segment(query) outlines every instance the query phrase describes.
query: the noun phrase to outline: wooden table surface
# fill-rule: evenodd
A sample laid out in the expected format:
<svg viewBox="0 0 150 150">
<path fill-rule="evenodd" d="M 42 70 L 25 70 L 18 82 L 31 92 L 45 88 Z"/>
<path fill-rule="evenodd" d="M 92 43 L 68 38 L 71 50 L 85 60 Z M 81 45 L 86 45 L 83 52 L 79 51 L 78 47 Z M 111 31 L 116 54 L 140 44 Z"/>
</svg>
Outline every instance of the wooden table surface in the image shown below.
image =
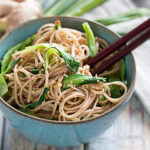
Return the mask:
<svg viewBox="0 0 150 150">
<path fill-rule="evenodd" d="M 4 118 L 1 112 L 0 113 L 0 149 L 3 150 L 66 150 L 120 150 L 150 150 L 150 117 L 147 113 L 143 108 L 142 104 L 141 104 L 138 96 L 134 93 L 132 98 L 123 114 L 122 114 L 109 130 L 108 130 L 101 136 L 97 138 L 93 141 L 90 143 L 76 147 L 72 148 L 64 148 L 48 147 L 34 142 L 28 139 L 16 131 L 13 127 L 9 125 L 8 121 Z M 150 0 L 131 0 L 135 2 L 136 6 L 145 6 L 150 7 Z M 132 7 L 128 0 L 120 0 L 121 3 L 123 3 L 121 9 L 126 10 L 130 9 Z M 111 14 L 115 10 L 111 10 L 110 5 L 105 5 L 101 6 L 102 12 L 101 10 L 101 14 L 104 10 L 107 14 Z M 89 13 L 85 15 L 85 17 L 90 19 L 94 16 Z M 118 7 L 114 5 L 112 6 L 117 9 L 118 9 Z M 119 9 L 118 11 L 123 11 Z M 105 12 L 104 15 L 105 17 Z"/>
</svg>

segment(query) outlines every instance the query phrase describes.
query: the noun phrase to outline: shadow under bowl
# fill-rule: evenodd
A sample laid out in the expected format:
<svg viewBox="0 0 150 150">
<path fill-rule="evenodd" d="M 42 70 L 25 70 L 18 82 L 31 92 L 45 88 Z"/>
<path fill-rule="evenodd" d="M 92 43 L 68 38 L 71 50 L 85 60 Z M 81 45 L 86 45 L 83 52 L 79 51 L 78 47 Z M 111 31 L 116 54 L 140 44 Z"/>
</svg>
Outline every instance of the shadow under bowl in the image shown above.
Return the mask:
<svg viewBox="0 0 150 150">
<path fill-rule="evenodd" d="M 87 120 L 71 122 L 71 121 L 66 122 L 49 120 L 39 118 L 23 113 L 11 106 L 7 103 L 0 97 L 0 108 L 3 113 L 13 127 L 15 128 L 21 133 L 30 139 L 42 144 L 54 146 L 66 147 L 71 146 L 75 146 L 80 144 L 89 142 L 96 137 L 100 135 L 110 127 L 125 108 L 125 107 L 130 99 L 133 92 L 135 81 L 135 65 L 134 60 L 132 54 L 125 57 L 126 69 L 126 78 L 127 82 L 128 90 L 127 94 L 121 102 L 117 104 L 112 108 L 102 114 L 98 117 Z M 39 28 L 43 25 L 47 23 L 54 23 L 55 20 L 60 20 L 62 24 L 62 27 L 66 27 L 78 30 L 83 32 L 82 23 L 87 21 L 91 27 L 94 33 L 94 35 L 102 38 L 106 40 L 110 44 L 117 40 L 119 36 L 104 26 L 98 23 L 79 18 L 75 17 L 67 17 L 61 16 L 55 17 L 42 18 L 30 21 L 20 26 L 11 32 L 3 38 L 0 42 L 0 59 L 2 59 L 4 55 L 10 47 L 24 40 L 31 35 L 37 32 Z"/>
</svg>

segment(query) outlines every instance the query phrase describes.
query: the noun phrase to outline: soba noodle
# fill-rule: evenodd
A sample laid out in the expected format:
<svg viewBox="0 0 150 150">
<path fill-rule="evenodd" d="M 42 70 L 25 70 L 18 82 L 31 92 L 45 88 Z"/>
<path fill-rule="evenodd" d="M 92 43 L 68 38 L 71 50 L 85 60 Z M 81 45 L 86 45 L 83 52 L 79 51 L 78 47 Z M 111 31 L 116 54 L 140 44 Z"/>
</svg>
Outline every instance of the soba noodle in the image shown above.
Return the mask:
<svg viewBox="0 0 150 150">
<path fill-rule="evenodd" d="M 35 51 L 27 54 L 20 51 L 16 51 L 12 56 L 12 61 L 19 57 L 21 58 L 20 62 L 17 64 L 15 66 L 9 73 L 5 74 L 5 79 L 7 79 L 8 87 L 9 91 L 11 91 L 11 95 L 7 101 L 9 104 L 14 105 L 20 108 L 20 109 L 24 109 L 26 105 L 39 101 L 45 87 L 49 87 L 48 92 L 44 101 L 38 106 L 28 110 L 34 115 L 42 118 L 55 120 L 62 121 L 71 121 L 84 120 L 89 118 L 98 116 L 105 111 L 113 107 L 116 103 L 120 102 L 127 92 L 127 88 L 125 84 L 120 81 L 106 82 L 99 82 L 95 84 L 87 84 L 79 86 L 75 86 L 70 83 L 70 88 L 63 90 L 62 85 L 63 80 L 67 75 L 72 74 L 68 68 L 63 58 L 62 58 L 56 54 L 51 56 L 50 59 L 54 60 L 53 64 L 49 66 L 49 69 L 44 72 L 45 66 L 45 50 L 36 49 Z M 71 28 L 63 28 L 55 29 L 55 24 L 44 24 L 38 31 L 34 40 L 33 45 L 44 43 L 56 43 L 64 46 L 73 57 L 81 64 L 77 73 L 85 75 L 92 77 L 89 66 L 82 64 L 89 58 L 90 52 L 87 39 L 86 34 Z M 96 44 L 96 51 L 99 52 L 108 46 L 108 43 L 103 39 L 97 37 L 95 38 Z M 114 84 L 123 90 L 123 94 L 119 97 L 115 98 L 111 97 L 111 88 Z M 97 76 L 107 76 L 111 74 L 115 73 L 119 70 L 120 66 L 119 61 L 109 70 Z M 39 70 L 38 74 L 34 74 L 30 71 L 35 67 Z M 100 96 L 102 96 L 106 99 L 100 102 Z M 102 65 L 102 62 L 99 62 L 98 65 Z"/>
</svg>

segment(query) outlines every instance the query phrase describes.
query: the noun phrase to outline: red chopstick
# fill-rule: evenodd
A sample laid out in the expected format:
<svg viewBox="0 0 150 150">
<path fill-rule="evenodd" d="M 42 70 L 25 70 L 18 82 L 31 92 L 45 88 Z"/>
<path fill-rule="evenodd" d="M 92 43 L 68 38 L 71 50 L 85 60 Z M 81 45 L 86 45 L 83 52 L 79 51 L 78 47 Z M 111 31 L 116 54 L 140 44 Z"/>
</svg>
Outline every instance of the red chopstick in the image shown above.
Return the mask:
<svg viewBox="0 0 150 150">
<path fill-rule="evenodd" d="M 99 67 L 95 69 L 92 73 L 93 75 L 101 73 L 104 71 L 113 64 L 128 54 L 133 50 L 143 43 L 148 39 L 150 38 L 150 26 L 149 29 L 138 37 L 138 38 L 125 47 L 116 54 L 106 61 L 105 62 L 104 64 L 103 64 Z"/>
<path fill-rule="evenodd" d="M 87 62 L 85 63 L 91 66 L 95 64 L 96 63 L 101 60 L 108 55 L 118 49 L 125 44 L 132 38 L 138 34 L 142 31 L 146 29 L 148 27 L 150 27 L 150 19 L 146 20 L 145 22 L 134 29 L 127 34 L 125 35 L 121 38 L 112 44 L 107 48 L 100 53 L 95 56 L 92 58 Z"/>
<path fill-rule="evenodd" d="M 123 46 L 125 47 L 116 54 L 108 60 L 103 63 L 102 65 L 95 69 L 92 73 L 93 75 L 101 73 L 116 62 L 128 54 L 133 50 L 150 38 L 150 19 L 148 19 L 142 24 L 137 27 L 121 38 L 112 44 L 107 48 L 101 52 L 99 53 L 88 61 L 85 63 L 91 66 L 95 64 L 99 61 L 100 61 L 110 54 Z M 128 43 L 129 42 L 131 42 L 127 45 L 124 45 Z"/>
</svg>

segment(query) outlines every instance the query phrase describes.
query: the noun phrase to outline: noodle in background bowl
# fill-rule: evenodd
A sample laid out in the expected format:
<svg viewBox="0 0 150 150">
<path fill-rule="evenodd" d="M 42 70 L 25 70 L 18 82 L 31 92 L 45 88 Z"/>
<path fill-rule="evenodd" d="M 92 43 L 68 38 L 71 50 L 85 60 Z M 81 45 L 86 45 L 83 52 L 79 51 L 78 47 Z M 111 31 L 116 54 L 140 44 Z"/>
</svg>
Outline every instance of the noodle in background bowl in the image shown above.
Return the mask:
<svg viewBox="0 0 150 150">
<path fill-rule="evenodd" d="M 135 82 L 135 65 L 134 60 L 132 54 L 125 57 L 126 67 L 126 76 L 128 91 L 126 96 L 117 104 L 114 107 L 103 113 L 98 117 L 87 120 L 75 121 L 56 121 L 38 118 L 21 112 L 13 107 L 7 103 L 0 97 L 0 108 L 3 113 L 13 127 L 15 128 L 21 133 L 27 137 L 39 143 L 47 145 L 65 147 L 70 146 L 74 146 L 78 145 L 82 143 L 86 143 L 92 141 L 96 137 L 100 135 L 110 127 L 125 108 L 132 95 Z M 56 20 L 60 20 L 62 24 L 62 27 L 66 27 L 78 30 L 83 32 L 82 23 L 87 21 L 91 27 L 94 33 L 94 35 L 102 38 L 106 40 L 110 44 L 119 38 L 119 36 L 111 31 L 107 28 L 101 24 L 79 18 L 75 17 L 68 17 L 60 16 L 58 17 L 52 17 L 37 19 L 26 23 L 20 26 L 5 36 L 0 42 L 0 59 L 2 59 L 7 50 L 12 46 L 24 40 L 31 35 L 37 32 L 38 29 L 43 25 L 50 22 L 52 23 Z"/>
</svg>

